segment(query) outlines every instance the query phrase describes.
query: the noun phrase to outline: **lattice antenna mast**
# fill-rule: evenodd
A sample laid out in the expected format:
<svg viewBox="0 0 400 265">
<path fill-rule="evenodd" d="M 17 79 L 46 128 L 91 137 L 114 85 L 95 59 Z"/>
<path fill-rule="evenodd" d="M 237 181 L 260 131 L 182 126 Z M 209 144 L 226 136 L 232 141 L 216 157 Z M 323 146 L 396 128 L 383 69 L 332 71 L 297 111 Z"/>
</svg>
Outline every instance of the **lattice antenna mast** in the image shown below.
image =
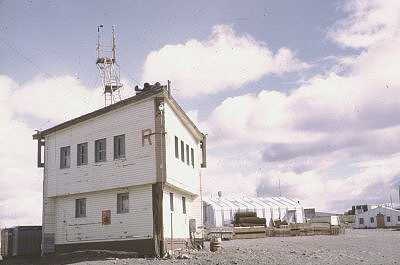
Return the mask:
<svg viewBox="0 0 400 265">
<path fill-rule="evenodd" d="M 120 81 L 120 72 L 119 67 L 117 63 L 116 56 L 116 41 L 115 26 L 112 27 L 112 43 L 111 47 L 102 44 L 103 30 L 103 25 L 99 25 L 97 28 L 98 33 L 97 46 L 96 50 L 97 54 L 97 58 L 96 63 L 102 81 L 104 97 L 105 106 L 113 104 L 121 100 L 121 96 L 120 89 L 123 85 Z"/>
</svg>

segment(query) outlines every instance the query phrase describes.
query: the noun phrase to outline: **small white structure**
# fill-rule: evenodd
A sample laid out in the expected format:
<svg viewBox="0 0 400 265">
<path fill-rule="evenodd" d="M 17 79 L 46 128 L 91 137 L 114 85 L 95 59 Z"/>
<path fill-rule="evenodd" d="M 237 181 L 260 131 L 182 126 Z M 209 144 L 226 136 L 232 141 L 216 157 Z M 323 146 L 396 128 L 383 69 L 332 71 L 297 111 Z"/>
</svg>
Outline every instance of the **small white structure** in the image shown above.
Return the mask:
<svg viewBox="0 0 400 265">
<path fill-rule="evenodd" d="M 325 216 L 317 216 L 309 219 L 307 222 L 316 223 L 328 223 L 331 225 L 337 226 L 340 225 L 340 219 L 338 215 L 327 215 Z"/>
<path fill-rule="evenodd" d="M 400 211 L 386 206 L 378 206 L 371 208 L 366 211 L 362 212 L 362 211 L 356 213 L 355 221 L 352 228 L 383 228 L 400 226 Z"/>
<path fill-rule="evenodd" d="M 211 196 L 209 197 L 203 198 L 203 221 L 205 226 L 210 227 L 214 227 L 231 226 L 236 212 L 252 211 L 257 213 L 257 217 L 265 218 L 268 226 L 272 225 L 271 221 L 276 220 L 286 221 L 289 223 L 304 223 L 304 211 L 302 205 L 297 201 L 283 197 L 246 197 L 232 196 L 224 197 L 220 196 L 216 197 Z"/>
<path fill-rule="evenodd" d="M 170 248 L 183 246 L 190 241 L 190 232 L 202 225 L 201 210 L 201 190 L 200 169 L 206 166 L 205 155 L 206 139 L 172 97 L 166 87 L 157 84 L 153 86 L 147 85 L 143 91 L 129 98 L 37 133 L 33 136 L 38 142 L 38 166 L 44 168 L 43 187 L 43 223 L 42 254 L 88 249 L 108 249 L 134 251 L 141 254 L 161 256 Z"/>
</svg>

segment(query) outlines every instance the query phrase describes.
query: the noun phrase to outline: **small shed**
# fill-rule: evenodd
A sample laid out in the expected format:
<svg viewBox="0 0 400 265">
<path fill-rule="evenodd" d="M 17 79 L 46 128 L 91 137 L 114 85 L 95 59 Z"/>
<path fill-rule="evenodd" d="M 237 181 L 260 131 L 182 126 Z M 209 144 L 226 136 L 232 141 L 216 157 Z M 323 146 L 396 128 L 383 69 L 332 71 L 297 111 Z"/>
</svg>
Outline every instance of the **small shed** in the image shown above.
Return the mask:
<svg viewBox="0 0 400 265">
<path fill-rule="evenodd" d="M 361 212 L 356 213 L 355 220 L 354 225 L 353 223 L 353 228 L 381 228 L 400 227 L 400 211 L 393 208 L 382 205 L 372 209 L 368 209 L 367 211 Z"/>
<path fill-rule="evenodd" d="M 37 256 L 41 254 L 42 226 L 15 226 L 17 227 L 8 228 L 1 230 L 1 253 L 2 257 L 21 256 Z"/>
<path fill-rule="evenodd" d="M 289 223 L 304 223 L 304 213 L 302 205 L 297 201 L 284 197 L 258 197 L 236 196 L 212 196 L 203 198 L 203 213 L 204 225 L 207 227 L 216 227 L 231 226 L 236 212 L 255 212 L 258 217 L 267 219 L 267 226 L 271 226 L 273 221 L 278 220 L 285 221 Z"/>
</svg>

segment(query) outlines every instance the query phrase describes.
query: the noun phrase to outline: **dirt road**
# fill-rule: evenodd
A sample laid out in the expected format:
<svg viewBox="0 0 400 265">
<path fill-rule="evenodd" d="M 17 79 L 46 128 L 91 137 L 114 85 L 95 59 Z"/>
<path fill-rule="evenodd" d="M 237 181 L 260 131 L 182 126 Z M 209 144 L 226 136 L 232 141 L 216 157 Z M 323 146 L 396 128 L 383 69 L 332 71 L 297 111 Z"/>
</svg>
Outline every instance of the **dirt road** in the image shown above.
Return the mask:
<svg viewBox="0 0 400 265">
<path fill-rule="evenodd" d="M 124 264 L 150 264 L 154 265 L 163 264 L 246 264 L 250 265 L 257 264 L 400 264 L 400 231 L 384 230 L 347 230 L 345 234 L 336 236 L 316 236 L 302 237 L 268 238 L 241 240 L 223 241 L 223 251 L 216 253 L 212 253 L 207 250 L 197 252 L 189 253 L 189 259 L 168 259 L 164 260 L 156 259 L 128 258 L 117 258 L 110 255 L 96 255 L 92 254 L 68 255 L 51 259 L 23 260 L 12 260 L 1 264 L 101 264 L 105 265 Z"/>
</svg>

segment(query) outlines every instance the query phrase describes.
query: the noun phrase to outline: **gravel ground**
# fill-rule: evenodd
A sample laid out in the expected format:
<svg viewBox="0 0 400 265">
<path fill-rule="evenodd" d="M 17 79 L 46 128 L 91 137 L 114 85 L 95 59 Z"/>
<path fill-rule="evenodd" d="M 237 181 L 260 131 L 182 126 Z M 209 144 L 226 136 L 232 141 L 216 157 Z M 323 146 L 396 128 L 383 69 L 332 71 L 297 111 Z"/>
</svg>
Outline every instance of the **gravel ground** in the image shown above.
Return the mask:
<svg viewBox="0 0 400 265">
<path fill-rule="evenodd" d="M 384 230 L 347 230 L 345 234 L 336 236 L 279 237 L 271 238 L 247 239 L 228 241 L 222 241 L 223 249 L 219 252 L 213 253 L 207 250 L 189 253 L 189 259 L 168 259 L 164 260 L 156 259 L 124 258 L 120 258 L 91 255 L 80 255 L 66 256 L 62 258 L 58 257 L 52 260 L 41 259 L 39 260 L 16 260 L 0 263 L 1 264 L 100 264 L 108 265 L 117 264 L 152 264 L 156 265 L 160 264 L 246 264 L 250 265 L 257 264 L 400 264 L 400 231 Z"/>
</svg>

